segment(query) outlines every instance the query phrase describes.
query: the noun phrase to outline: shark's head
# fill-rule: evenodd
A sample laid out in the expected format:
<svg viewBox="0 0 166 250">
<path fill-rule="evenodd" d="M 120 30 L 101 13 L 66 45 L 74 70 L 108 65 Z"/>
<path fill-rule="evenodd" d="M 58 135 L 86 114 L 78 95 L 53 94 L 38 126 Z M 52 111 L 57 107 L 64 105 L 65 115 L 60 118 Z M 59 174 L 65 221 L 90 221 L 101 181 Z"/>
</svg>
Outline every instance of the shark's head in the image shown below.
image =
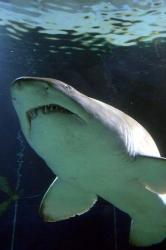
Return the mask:
<svg viewBox="0 0 166 250">
<path fill-rule="evenodd" d="M 31 136 L 31 134 L 33 127 L 33 123 L 39 119 L 54 116 L 56 117 L 56 120 L 60 120 L 67 121 L 71 119 L 77 123 L 83 124 L 86 123 L 89 118 L 87 111 L 83 108 L 84 100 L 85 96 L 69 85 L 62 82 L 58 80 L 48 78 L 28 77 L 22 77 L 15 80 L 12 84 L 11 88 L 11 92 L 13 104 L 17 113 L 23 132 L 27 139 Z"/>
<path fill-rule="evenodd" d="M 29 77 L 21 77 L 13 82 L 11 89 L 12 101 L 19 119 L 22 130 L 28 142 L 39 155 L 48 154 L 54 150 L 54 154 L 61 155 L 71 150 L 76 151 L 80 149 L 80 143 L 82 147 L 86 148 L 89 143 L 88 140 L 97 141 L 96 137 L 100 131 L 93 133 L 94 126 L 98 127 L 95 116 L 99 113 L 92 99 L 82 94 L 72 87 L 58 80 L 45 78 Z M 51 156 L 47 157 L 51 159 Z"/>
<path fill-rule="evenodd" d="M 58 119 L 65 118 L 63 117 L 69 118 L 69 117 L 80 121 L 85 122 L 88 118 L 87 112 L 82 108 L 81 104 L 77 104 L 77 100 L 83 98 L 83 95 L 70 86 L 60 81 L 48 78 L 28 77 L 22 77 L 15 80 L 11 86 L 11 90 L 12 100 L 18 116 L 21 124 L 22 129 L 26 137 L 30 136 L 31 127 L 34 120 L 36 120 L 40 117 L 45 116 L 45 117 L 53 114 L 57 116 Z"/>
</svg>

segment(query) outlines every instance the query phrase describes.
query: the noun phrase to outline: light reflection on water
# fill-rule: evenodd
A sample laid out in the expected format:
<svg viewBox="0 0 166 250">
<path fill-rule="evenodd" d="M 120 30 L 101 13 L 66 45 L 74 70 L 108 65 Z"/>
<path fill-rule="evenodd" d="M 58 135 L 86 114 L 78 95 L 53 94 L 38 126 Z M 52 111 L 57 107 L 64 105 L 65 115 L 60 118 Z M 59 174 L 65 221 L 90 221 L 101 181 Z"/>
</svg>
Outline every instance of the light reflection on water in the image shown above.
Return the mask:
<svg viewBox="0 0 166 250">
<path fill-rule="evenodd" d="M 0 5 L 1 16 L 0 17 L 0 25 L 5 26 L 10 36 L 16 39 L 21 39 L 23 34 L 28 31 L 37 27 L 39 28 L 39 33 L 43 33 L 47 39 L 57 39 L 55 35 L 64 34 L 68 34 L 69 31 L 73 31 L 73 38 L 75 41 L 79 41 L 81 35 L 81 44 L 84 46 L 91 46 L 91 49 L 99 48 L 104 45 L 100 41 L 116 45 L 125 46 L 135 45 L 139 42 L 149 42 L 156 38 L 166 37 L 166 31 L 165 27 L 166 19 L 166 5 L 165 1 L 139 1 L 135 0 L 117 1 L 107 1 L 93 0 L 89 1 L 85 0 L 75 1 L 77 0 L 71 0 L 67 2 L 56 0 L 54 4 L 51 0 L 44 1 L 40 0 L 36 1 L 24 1 L 14 0 L 9 3 L 1 0 Z"/>
</svg>

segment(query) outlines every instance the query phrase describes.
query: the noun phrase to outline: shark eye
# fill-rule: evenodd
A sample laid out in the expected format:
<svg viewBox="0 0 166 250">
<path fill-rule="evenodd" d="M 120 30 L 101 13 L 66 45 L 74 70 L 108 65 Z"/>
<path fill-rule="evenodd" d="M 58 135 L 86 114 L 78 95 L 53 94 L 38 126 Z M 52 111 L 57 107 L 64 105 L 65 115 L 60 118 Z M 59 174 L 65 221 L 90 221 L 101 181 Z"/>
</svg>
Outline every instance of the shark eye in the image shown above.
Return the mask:
<svg viewBox="0 0 166 250">
<path fill-rule="evenodd" d="M 64 85 L 67 90 L 71 90 L 71 86 L 67 84 Z"/>
</svg>

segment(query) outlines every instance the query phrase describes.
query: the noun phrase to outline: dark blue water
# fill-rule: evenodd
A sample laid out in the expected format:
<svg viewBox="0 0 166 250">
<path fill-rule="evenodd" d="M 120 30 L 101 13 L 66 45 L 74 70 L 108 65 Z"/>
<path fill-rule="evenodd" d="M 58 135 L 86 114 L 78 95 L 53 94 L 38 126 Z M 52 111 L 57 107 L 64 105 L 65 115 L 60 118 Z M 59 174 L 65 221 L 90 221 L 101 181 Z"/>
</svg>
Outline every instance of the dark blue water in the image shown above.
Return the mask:
<svg viewBox="0 0 166 250">
<path fill-rule="evenodd" d="M 166 39 L 160 35 L 156 38 L 149 38 L 149 42 L 143 41 L 139 38 L 134 37 L 129 46 L 121 43 L 111 42 L 103 35 L 99 37 L 99 32 L 90 32 L 85 30 L 79 33 L 72 29 L 64 28 L 65 32 L 56 32 L 52 34 L 39 25 L 32 25 L 17 19 L 18 7 L 15 2 L 13 6 L 0 6 L 3 16 L 0 28 L 0 130 L 1 137 L 0 150 L 0 176 L 6 176 L 13 190 L 17 189 L 19 196 L 18 201 L 12 203 L 0 218 L 0 249 L 5 250 L 97 250 L 118 250 L 137 249 L 129 245 L 129 235 L 130 217 L 100 198 L 96 205 L 86 214 L 65 221 L 54 223 L 44 223 L 38 213 L 40 202 L 49 185 L 55 177 L 46 165 L 27 144 L 20 130 L 16 115 L 12 106 L 10 96 L 10 85 L 15 78 L 25 75 L 50 77 L 59 79 L 72 85 L 82 92 L 112 105 L 126 112 L 142 124 L 151 134 L 155 140 L 162 155 L 166 157 Z M 146 249 L 166 249 L 166 243 L 164 242 Z M 9 17 L 4 18 L 6 8 L 11 11 L 12 20 L 8 21 Z M 2 201 L 8 198 L 0 190 L 0 200 Z M 125 24 L 120 21 L 121 28 Z M 21 10 L 27 13 L 26 8 Z M 87 13 L 84 20 L 88 19 Z M 39 6 L 35 6 L 37 12 Z M 78 22 L 78 26 L 83 25 Z"/>
</svg>

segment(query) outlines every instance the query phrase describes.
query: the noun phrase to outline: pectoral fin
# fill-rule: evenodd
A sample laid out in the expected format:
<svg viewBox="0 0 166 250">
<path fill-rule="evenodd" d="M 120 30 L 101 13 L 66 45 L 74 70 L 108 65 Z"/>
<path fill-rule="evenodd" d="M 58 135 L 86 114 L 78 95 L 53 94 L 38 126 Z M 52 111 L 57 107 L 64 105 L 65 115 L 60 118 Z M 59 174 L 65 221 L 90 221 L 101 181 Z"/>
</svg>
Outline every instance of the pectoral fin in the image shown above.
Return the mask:
<svg viewBox="0 0 166 250">
<path fill-rule="evenodd" d="M 52 222 L 58 221 L 70 218 L 70 217 L 74 217 L 75 215 L 79 215 L 89 210 L 94 204 L 97 200 L 96 194 L 92 194 L 83 190 L 78 187 L 74 187 L 67 183 L 62 181 L 57 178 L 54 181 L 51 185 L 42 200 L 40 208 L 40 212 L 45 221 Z"/>
<path fill-rule="evenodd" d="M 132 221 L 130 232 L 130 243 L 135 246 L 139 247 L 148 246 L 159 243 L 165 239 L 166 232 L 165 231 L 164 225 L 160 224 L 159 225 L 155 224 L 152 223 L 154 222 L 148 222 L 146 225 L 146 222 L 136 221 Z"/>
<path fill-rule="evenodd" d="M 131 228 L 130 233 L 130 241 L 133 245 L 138 246 L 148 246 L 159 243 L 160 242 L 165 239 L 166 235 L 166 207 L 165 205 L 156 193 L 151 192 L 141 186 L 141 184 L 136 182 L 135 184 L 134 182 L 132 189 L 132 193 L 129 193 L 132 207 L 130 206 L 129 214 L 131 214 L 132 220 Z M 134 198 L 134 194 L 135 192 L 135 196 Z M 133 196 L 130 195 L 133 194 Z"/>
<path fill-rule="evenodd" d="M 136 158 L 136 162 L 138 174 L 140 180 L 144 185 L 146 188 L 153 192 L 155 192 L 159 194 L 165 194 L 166 192 L 166 158 L 149 157 L 143 156 L 139 156 Z"/>
</svg>

